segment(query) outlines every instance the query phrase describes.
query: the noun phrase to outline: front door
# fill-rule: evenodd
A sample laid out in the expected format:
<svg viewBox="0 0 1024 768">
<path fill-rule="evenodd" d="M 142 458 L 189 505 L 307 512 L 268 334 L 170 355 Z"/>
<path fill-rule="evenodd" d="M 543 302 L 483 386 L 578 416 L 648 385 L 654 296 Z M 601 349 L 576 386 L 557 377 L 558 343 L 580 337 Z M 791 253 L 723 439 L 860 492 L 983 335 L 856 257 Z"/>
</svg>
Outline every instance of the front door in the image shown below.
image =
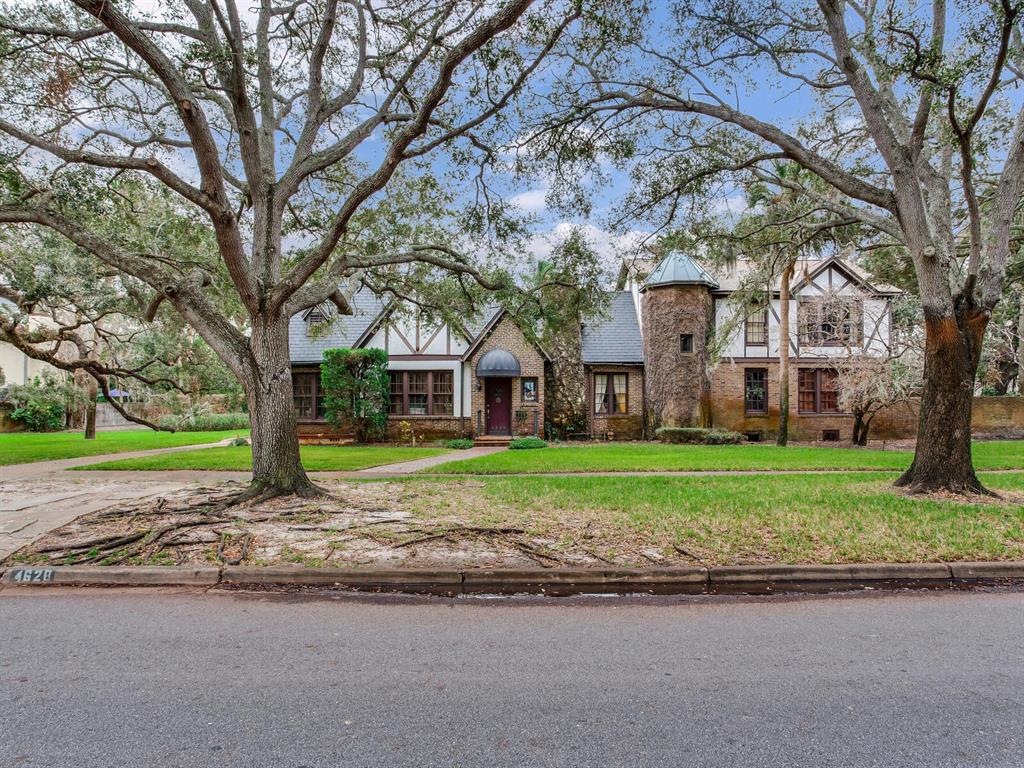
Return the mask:
<svg viewBox="0 0 1024 768">
<path fill-rule="evenodd" d="M 490 435 L 511 435 L 511 378 L 486 378 L 485 383 L 486 432 Z"/>
</svg>

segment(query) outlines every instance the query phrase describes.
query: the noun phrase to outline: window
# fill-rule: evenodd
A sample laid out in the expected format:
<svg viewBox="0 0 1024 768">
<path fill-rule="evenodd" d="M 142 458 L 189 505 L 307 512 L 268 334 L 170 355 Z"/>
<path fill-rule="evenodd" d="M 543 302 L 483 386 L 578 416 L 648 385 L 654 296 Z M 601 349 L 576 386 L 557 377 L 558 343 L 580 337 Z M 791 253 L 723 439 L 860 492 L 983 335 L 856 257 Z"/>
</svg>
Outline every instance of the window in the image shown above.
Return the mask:
<svg viewBox="0 0 1024 768">
<path fill-rule="evenodd" d="M 798 321 L 801 344 L 811 346 L 835 346 L 856 345 L 862 343 L 863 335 L 863 303 L 858 299 L 831 298 L 800 301 L 798 308 Z"/>
<path fill-rule="evenodd" d="M 767 381 L 767 369 L 758 368 L 754 369 L 745 369 L 744 384 L 744 397 L 745 413 L 750 414 L 766 414 L 768 410 Z"/>
<path fill-rule="evenodd" d="M 525 377 L 521 379 L 521 401 L 524 403 L 536 403 L 538 400 L 538 381 L 536 377 Z"/>
<path fill-rule="evenodd" d="M 766 346 L 768 342 L 768 310 L 766 309 L 747 318 L 745 324 L 745 343 L 749 346 Z"/>
<path fill-rule="evenodd" d="M 623 414 L 628 413 L 628 375 L 624 373 L 620 374 L 609 374 L 599 373 L 594 375 L 594 413 L 599 414 Z"/>
<path fill-rule="evenodd" d="M 297 419 L 301 421 L 325 420 L 324 392 L 320 384 L 320 375 L 316 372 L 299 372 L 293 374 L 293 405 Z"/>
<path fill-rule="evenodd" d="M 451 416 L 454 412 L 454 373 L 450 371 L 390 371 L 390 392 L 389 413 L 394 416 Z"/>
<path fill-rule="evenodd" d="M 325 311 L 318 307 L 311 310 L 306 317 L 306 330 L 307 336 L 313 337 L 319 335 L 322 329 L 328 322 L 328 317 Z"/>
<path fill-rule="evenodd" d="M 839 413 L 838 398 L 838 376 L 836 371 L 828 369 L 798 369 L 798 411 L 804 413 Z"/>
<path fill-rule="evenodd" d="M 453 414 L 453 374 L 449 370 L 431 373 L 432 382 L 431 387 L 432 396 L 431 411 L 432 415 L 449 416 Z"/>
<path fill-rule="evenodd" d="M 680 353 L 689 354 L 693 352 L 693 334 L 680 334 Z"/>
<path fill-rule="evenodd" d="M 406 415 L 427 415 L 429 395 L 427 372 L 406 372 L 407 379 L 406 388 L 407 400 Z"/>
</svg>

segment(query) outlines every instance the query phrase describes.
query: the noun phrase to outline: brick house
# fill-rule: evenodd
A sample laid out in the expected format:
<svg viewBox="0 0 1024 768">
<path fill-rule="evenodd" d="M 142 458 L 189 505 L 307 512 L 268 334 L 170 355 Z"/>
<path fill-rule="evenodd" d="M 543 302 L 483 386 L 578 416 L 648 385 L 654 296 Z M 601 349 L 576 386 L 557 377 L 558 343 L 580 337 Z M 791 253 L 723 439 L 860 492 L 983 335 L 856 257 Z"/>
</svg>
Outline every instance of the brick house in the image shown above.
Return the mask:
<svg viewBox="0 0 1024 768">
<path fill-rule="evenodd" d="M 602 314 L 584 323 L 581 332 L 588 434 L 609 439 L 648 439 L 656 426 L 708 425 L 745 433 L 753 440 L 771 436 L 777 426 L 779 344 L 789 340 L 791 364 L 791 434 L 798 440 L 849 440 L 852 435 L 852 416 L 840 411 L 834 368 L 837 355 L 884 353 L 889 341 L 891 302 L 899 290 L 870 282 L 858 269 L 838 257 L 798 263 L 791 291 L 789 330 L 781 332 L 778 285 L 771 286 L 765 311 L 749 314 L 734 298 L 736 291 L 749 290 L 750 265 L 741 262 L 731 270 L 711 271 L 686 255 L 674 253 L 657 263 L 639 262 L 625 266 Z M 515 435 L 543 435 L 547 356 L 502 309 L 491 308 L 459 328 L 428 322 L 415 312 L 387 305 L 364 288 L 352 298 L 354 315 L 339 318 L 320 306 L 292 318 L 290 329 L 295 405 L 301 433 L 327 433 L 318 370 L 324 349 L 336 347 L 375 347 L 388 351 L 391 382 L 389 437 L 396 437 L 406 423 L 421 438 L 465 436 L 502 442 Z M 908 406 L 878 415 L 872 433 L 881 437 L 912 436 L 917 421 L 913 409 Z"/>
<path fill-rule="evenodd" d="M 539 435 L 543 433 L 546 353 L 527 338 L 503 309 L 489 308 L 462 327 L 427 321 L 422 315 L 382 301 L 364 288 L 352 297 L 353 315 L 343 317 L 324 307 L 315 307 L 293 317 L 289 327 L 294 401 L 300 434 L 309 437 L 332 433 L 325 417 L 319 367 L 326 348 L 377 348 L 387 350 L 389 360 L 390 398 L 387 437 L 394 439 L 406 428 L 411 428 L 419 440 L 469 436 L 482 440 L 506 441 L 515 435 Z"/>
</svg>

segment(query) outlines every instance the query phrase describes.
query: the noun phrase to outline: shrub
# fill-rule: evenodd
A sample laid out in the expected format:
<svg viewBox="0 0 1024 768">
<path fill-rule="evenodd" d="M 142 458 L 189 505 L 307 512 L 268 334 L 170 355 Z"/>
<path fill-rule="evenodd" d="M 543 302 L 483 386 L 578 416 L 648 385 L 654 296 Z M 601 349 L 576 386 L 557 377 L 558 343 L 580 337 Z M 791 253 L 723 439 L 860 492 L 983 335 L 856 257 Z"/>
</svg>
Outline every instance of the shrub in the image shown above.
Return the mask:
<svg viewBox="0 0 1024 768">
<path fill-rule="evenodd" d="M 352 429 L 358 442 L 370 442 L 383 436 L 387 423 L 390 394 L 390 382 L 387 353 L 380 349 L 354 349 L 343 348 L 325 350 L 321 370 L 321 381 L 325 395 L 324 400 L 327 420 L 334 426 L 344 429 Z"/>
<path fill-rule="evenodd" d="M 745 436 L 739 433 L 723 430 L 714 430 L 705 428 L 687 427 L 664 427 L 656 430 L 656 435 L 659 440 L 666 443 L 719 445 L 736 444 L 745 441 Z"/>
<path fill-rule="evenodd" d="M 244 413 L 193 413 L 188 414 L 165 416 L 159 420 L 160 426 L 169 427 L 178 431 L 189 432 L 222 431 L 237 429 L 248 429 L 250 425 L 248 414 Z"/>
<path fill-rule="evenodd" d="M 510 442 L 508 447 L 511 449 L 534 449 L 547 447 L 547 443 L 543 440 L 539 438 L 530 436 L 532 437 L 526 437 L 514 439 Z"/>
<path fill-rule="evenodd" d="M 725 445 L 738 444 L 745 441 L 746 437 L 741 433 L 725 430 L 711 430 L 705 439 L 705 443 L 711 445 Z"/>
<path fill-rule="evenodd" d="M 685 427 L 663 427 L 657 429 L 655 434 L 660 441 L 670 443 L 704 443 L 711 430 L 705 428 Z"/>
<path fill-rule="evenodd" d="M 32 432 L 45 432 L 61 430 L 65 424 L 65 408 L 60 404 L 33 399 L 21 406 L 14 409 L 10 415 L 11 419 L 22 423 Z"/>
<path fill-rule="evenodd" d="M 449 449 L 462 450 L 469 449 L 474 446 L 474 442 L 472 439 L 464 438 L 455 439 L 449 440 L 444 443 L 444 447 Z"/>
</svg>

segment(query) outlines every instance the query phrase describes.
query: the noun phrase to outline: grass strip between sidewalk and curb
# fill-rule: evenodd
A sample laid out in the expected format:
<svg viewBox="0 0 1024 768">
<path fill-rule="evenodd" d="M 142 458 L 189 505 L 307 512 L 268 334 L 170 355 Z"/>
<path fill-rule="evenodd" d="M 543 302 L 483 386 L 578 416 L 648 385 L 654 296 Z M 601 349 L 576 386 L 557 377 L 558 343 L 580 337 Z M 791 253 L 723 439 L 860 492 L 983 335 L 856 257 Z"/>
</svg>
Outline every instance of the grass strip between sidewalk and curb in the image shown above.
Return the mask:
<svg viewBox="0 0 1024 768">
<path fill-rule="evenodd" d="M 153 586 L 222 587 L 242 589 L 313 587 L 380 592 L 400 592 L 451 596 L 481 594 L 537 594 L 554 596 L 580 594 L 756 594 L 914 588 L 944 589 L 982 585 L 1024 585 L 1024 561 L 987 563 L 893 563 L 850 565 L 762 566 L 727 566 L 707 568 L 587 569 L 335 569 L 292 567 L 98 567 L 94 566 L 39 568 L 18 566 L 8 568 L 0 578 L 3 590 L 34 586 Z"/>
</svg>

